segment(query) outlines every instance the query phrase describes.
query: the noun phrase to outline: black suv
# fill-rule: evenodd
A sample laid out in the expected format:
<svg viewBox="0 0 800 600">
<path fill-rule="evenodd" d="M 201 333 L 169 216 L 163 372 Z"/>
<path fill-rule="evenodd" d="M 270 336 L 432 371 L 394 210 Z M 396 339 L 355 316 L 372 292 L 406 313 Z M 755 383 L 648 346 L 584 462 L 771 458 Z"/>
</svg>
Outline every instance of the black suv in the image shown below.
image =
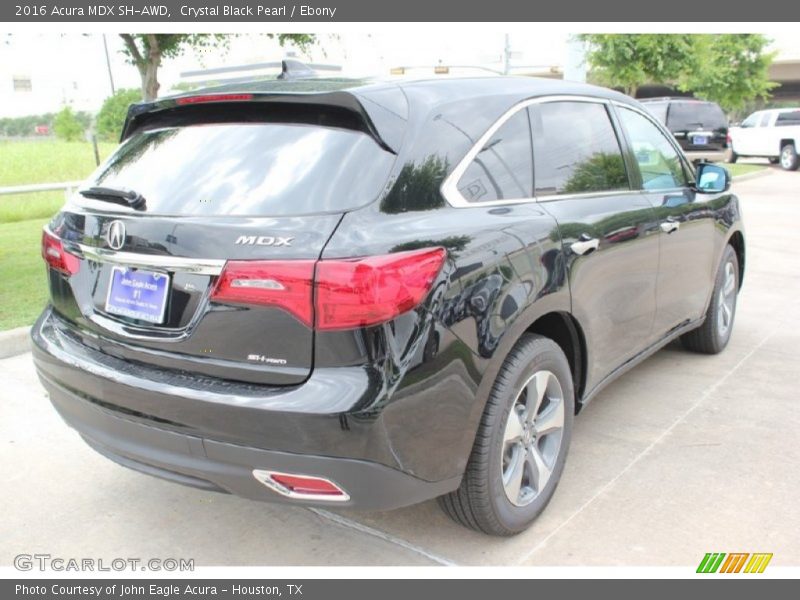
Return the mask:
<svg viewBox="0 0 800 600">
<path fill-rule="evenodd" d="M 679 336 L 691 350 L 715 354 L 727 346 L 745 261 L 740 209 L 724 168 L 706 163 L 694 170 L 668 132 L 638 103 L 616 92 L 589 86 L 526 78 L 469 78 L 411 82 L 281 81 L 205 91 L 132 106 L 120 146 L 44 230 L 42 252 L 48 267 L 51 302 L 32 329 L 35 365 L 57 411 L 95 450 L 125 466 L 180 483 L 257 499 L 325 506 L 389 509 L 438 497 L 446 513 L 465 525 L 493 534 L 510 535 L 527 527 L 550 499 L 561 476 L 572 432 L 573 415 L 612 379 Z"/>
<path fill-rule="evenodd" d="M 693 160 L 708 160 L 722 163 L 727 157 L 729 125 L 725 113 L 716 103 L 689 98 L 659 98 L 639 100 L 675 137 L 689 158 Z"/>
</svg>

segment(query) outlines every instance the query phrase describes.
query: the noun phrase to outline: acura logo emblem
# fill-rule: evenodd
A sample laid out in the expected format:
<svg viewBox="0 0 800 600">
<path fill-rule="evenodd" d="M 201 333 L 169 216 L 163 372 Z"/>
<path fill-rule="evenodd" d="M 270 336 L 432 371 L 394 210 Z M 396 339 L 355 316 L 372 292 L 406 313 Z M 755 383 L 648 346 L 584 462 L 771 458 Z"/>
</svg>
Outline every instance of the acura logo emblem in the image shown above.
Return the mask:
<svg viewBox="0 0 800 600">
<path fill-rule="evenodd" d="M 106 240 L 109 247 L 115 250 L 119 250 L 124 245 L 126 237 L 126 232 L 124 222 L 117 220 L 111 222 L 106 235 Z"/>
</svg>

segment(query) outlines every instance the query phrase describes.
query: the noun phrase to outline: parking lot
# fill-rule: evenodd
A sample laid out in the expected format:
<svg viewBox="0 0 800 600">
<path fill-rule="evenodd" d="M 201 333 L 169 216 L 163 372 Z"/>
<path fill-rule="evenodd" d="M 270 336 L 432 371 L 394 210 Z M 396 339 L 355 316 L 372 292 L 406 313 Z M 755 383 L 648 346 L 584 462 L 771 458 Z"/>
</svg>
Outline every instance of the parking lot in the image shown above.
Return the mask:
<svg viewBox="0 0 800 600">
<path fill-rule="evenodd" d="M 0 361 L 0 474 L 5 492 L 0 500 L 0 565 L 10 565 L 15 554 L 40 552 L 63 557 L 192 557 L 198 565 L 406 565 L 429 564 L 494 565 L 603 565 L 696 566 L 706 552 L 774 552 L 771 565 L 800 565 L 800 475 L 800 414 L 796 389 L 800 371 L 800 175 L 771 168 L 770 173 L 735 184 L 743 204 L 747 245 L 747 266 L 734 333 L 727 351 L 714 357 L 689 354 L 674 343 L 606 388 L 577 419 L 564 477 L 548 509 L 529 531 L 510 539 L 494 539 L 464 529 L 449 521 L 433 502 L 388 513 L 371 514 L 275 506 L 182 487 L 124 469 L 95 454 L 59 420 L 36 380 L 29 353 Z"/>
</svg>

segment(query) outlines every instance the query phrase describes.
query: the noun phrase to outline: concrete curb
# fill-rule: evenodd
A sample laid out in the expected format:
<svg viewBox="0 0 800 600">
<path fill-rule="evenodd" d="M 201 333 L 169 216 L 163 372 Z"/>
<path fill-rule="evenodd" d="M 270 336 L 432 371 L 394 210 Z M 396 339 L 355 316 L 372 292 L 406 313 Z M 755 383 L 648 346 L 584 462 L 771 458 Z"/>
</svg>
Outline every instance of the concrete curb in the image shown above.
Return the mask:
<svg viewBox="0 0 800 600">
<path fill-rule="evenodd" d="M 0 359 L 6 358 L 21 354 L 29 351 L 31 346 L 30 343 L 30 327 L 22 327 L 0 332 Z"/>
</svg>

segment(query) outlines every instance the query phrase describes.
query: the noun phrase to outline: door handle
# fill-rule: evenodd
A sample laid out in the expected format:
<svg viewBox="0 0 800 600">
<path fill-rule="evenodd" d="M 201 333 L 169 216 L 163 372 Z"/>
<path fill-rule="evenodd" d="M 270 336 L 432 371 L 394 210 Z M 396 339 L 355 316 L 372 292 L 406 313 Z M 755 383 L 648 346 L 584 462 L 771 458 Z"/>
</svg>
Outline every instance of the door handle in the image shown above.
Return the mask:
<svg viewBox="0 0 800 600">
<path fill-rule="evenodd" d="M 680 222 L 671 220 L 668 220 L 661 223 L 660 226 L 661 230 L 665 233 L 670 234 L 676 231 L 680 228 Z"/>
<path fill-rule="evenodd" d="M 595 250 L 599 247 L 599 239 L 595 238 L 584 239 L 583 235 L 581 240 L 575 242 L 570 245 L 571 250 L 578 255 L 582 255 L 587 254 Z"/>
</svg>

